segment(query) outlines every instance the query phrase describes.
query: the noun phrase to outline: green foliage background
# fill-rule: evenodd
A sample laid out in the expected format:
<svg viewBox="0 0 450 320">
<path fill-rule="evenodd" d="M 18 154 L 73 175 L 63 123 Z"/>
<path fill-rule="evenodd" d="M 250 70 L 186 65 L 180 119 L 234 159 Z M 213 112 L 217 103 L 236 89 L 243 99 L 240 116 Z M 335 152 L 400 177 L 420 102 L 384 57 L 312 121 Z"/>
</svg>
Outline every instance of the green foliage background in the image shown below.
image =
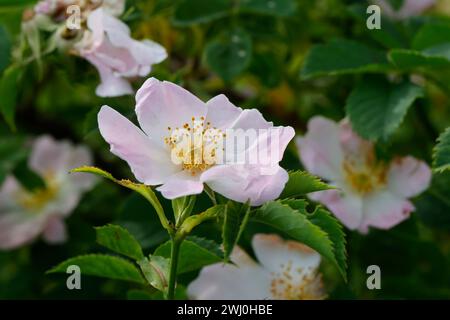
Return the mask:
<svg viewBox="0 0 450 320">
<path fill-rule="evenodd" d="M 450 124 L 450 2 L 442 0 L 431 14 L 400 22 L 383 19 L 381 30 L 368 30 L 366 26 L 365 1 L 323 0 L 278 0 L 274 9 L 266 1 L 246 0 L 129 0 L 122 19 L 130 26 L 136 39 L 149 38 L 162 44 L 169 51 L 169 59 L 154 67 L 152 76 L 178 83 L 205 100 L 219 93 L 225 93 L 234 104 L 243 107 L 257 107 L 266 117 L 277 124 L 292 125 L 298 133 L 305 133 L 308 118 L 319 114 L 337 120 L 348 116 L 359 135 L 377 142 L 377 151 L 382 158 L 411 154 L 436 166 L 432 187 L 414 201 L 417 210 L 410 219 L 388 231 L 372 231 L 366 236 L 347 231 L 348 282 L 344 281 L 332 263 L 325 261 L 322 269 L 330 299 L 450 298 L 450 187 L 449 158 L 449 131 L 436 141 Z M 26 137 L 47 133 L 59 139 L 68 139 L 89 145 L 95 154 L 96 165 L 121 178 L 133 178 L 125 163 L 112 155 L 97 129 L 96 116 L 101 105 L 108 104 L 134 120 L 134 96 L 104 99 L 94 96 L 99 79 L 95 69 L 83 59 L 55 54 L 44 57 L 42 73 L 34 62 L 18 70 L 10 67 L 11 52 L 20 34 L 20 23 L 23 10 L 35 2 L 30 0 L 12 1 L 0 0 L 0 111 L 5 121 L 0 123 L 0 182 L 13 171 L 26 186 L 40 183 L 22 172 L 27 155 Z M 67 221 L 70 240 L 64 245 L 51 247 L 41 242 L 10 252 L 0 252 L 0 299 L 157 298 L 157 293 L 138 283 L 87 277 L 82 277 L 82 290 L 67 291 L 65 275 L 45 275 L 47 270 L 68 258 L 89 253 L 108 253 L 106 249 L 97 244 L 94 227 L 112 223 L 126 228 L 137 240 L 146 254 L 158 251 L 163 257 L 168 251 L 161 244 L 168 240 L 151 206 L 141 197 L 106 181 L 101 181 L 84 199 Z M 211 244 L 202 243 L 201 236 L 221 243 L 221 230 L 212 222 L 199 227 L 185 246 L 211 248 L 198 258 L 216 262 Z M 249 250 L 252 235 L 259 232 L 278 232 L 275 225 L 258 223 L 250 218 L 238 244 Z M 382 269 L 382 289 L 370 291 L 366 286 L 366 268 L 374 263 Z M 290 145 L 282 165 L 289 170 L 302 170 L 295 147 Z M 189 269 L 180 276 L 181 288 L 195 278 L 198 270 Z M 200 212 L 208 207 L 210 201 L 203 195 L 197 200 L 195 211 Z M 269 203 L 276 215 L 283 209 Z M 170 209 L 170 203 L 161 198 L 164 207 Z M 136 89 L 143 79 L 133 83 Z M 181 289 L 178 297 L 186 297 Z"/>
</svg>

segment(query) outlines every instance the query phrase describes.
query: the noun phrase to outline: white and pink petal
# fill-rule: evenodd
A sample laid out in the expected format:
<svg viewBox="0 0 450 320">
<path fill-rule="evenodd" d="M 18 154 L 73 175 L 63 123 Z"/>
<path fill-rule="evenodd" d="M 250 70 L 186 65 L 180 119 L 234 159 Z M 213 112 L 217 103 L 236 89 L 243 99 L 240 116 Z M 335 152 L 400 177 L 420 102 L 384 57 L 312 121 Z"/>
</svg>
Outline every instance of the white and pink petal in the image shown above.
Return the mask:
<svg viewBox="0 0 450 320">
<path fill-rule="evenodd" d="M 426 190 L 430 185 L 432 174 L 431 170 L 427 164 L 410 156 L 402 158 L 397 158 L 393 160 L 390 166 L 387 177 L 388 189 L 397 195 L 408 198 L 416 196 Z"/>
<path fill-rule="evenodd" d="M 170 159 L 170 153 L 149 137 L 145 135 L 142 131 L 129 120 L 113 109 L 107 106 L 103 106 L 98 115 L 99 128 L 103 137 L 111 146 L 111 152 L 126 161 L 129 165 L 137 180 L 148 185 L 155 185 L 164 183 L 171 176 L 180 170 Z"/>
<path fill-rule="evenodd" d="M 166 81 L 160 81 L 154 78 L 149 78 L 138 91 L 136 95 L 136 112 L 139 123 L 144 132 L 160 145 L 165 146 L 164 138 L 169 137 L 171 132 L 169 129 L 183 128 L 186 123 L 191 124 L 192 120 L 201 121 L 206 117 L 207 111 L 206 104 L 182 87 Z"/>
<path fill-rule="evenodd" d="M 362 222 L 358 229 L 362 233 L 367 233 L 370 227 L 387 230 L 395 226 L 409 217 L 411 212 L 416 210 L 411 202 L 388 191 L 381 191 L 368 196 L 364 199 L 363 208 L 363 217 Z"/>
<path fill-rule="evenodd" d="M 299 150 L 300 158 L 303 164 L 308 171 L 314 174 L 331 181 L 341 180 L 342 176 L 342 169 L 343 155 L 340 144 L 340 138 L 341 130 L 338 124 L 323 117 L 318 116 L 311 119 L 308 124 L 308 130 L 305 136 L 297 138 L 296 142 Z"/>
</svg>

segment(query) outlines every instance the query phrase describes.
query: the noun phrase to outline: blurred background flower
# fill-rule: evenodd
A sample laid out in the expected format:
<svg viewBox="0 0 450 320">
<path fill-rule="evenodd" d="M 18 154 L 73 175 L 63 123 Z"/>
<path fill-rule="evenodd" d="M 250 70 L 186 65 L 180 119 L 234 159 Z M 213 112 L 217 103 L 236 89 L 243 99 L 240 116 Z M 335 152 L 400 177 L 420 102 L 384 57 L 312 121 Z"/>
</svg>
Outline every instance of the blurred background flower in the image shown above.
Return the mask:
<svg viewBox="0 0 450 320">
<path fill-rule="evenodd" d="M 382 30 L 368 30 L 366 9 L 373 1 L 349 0 L 274 0 L 270 1 L 182 0 L 151 0 L 103 1 L 101 10 L 114 27 L 99 19 L 101 28 L 120 31 L 100 32 L 99 42 L 83 48 L 104 56 L 99 70 L 115 77 L 101 79 L 89 61 L 58 52 L 56 48 L 73 50 L 75 43 L 83 44 L 81 34 L 64 31 L 61 27 L 65 16 L 51 14 L 55 1 L 42 2 L 36 11 L 34 0 L 3 0 L 0 5 L 0 122 L 0 184 L 13 179 L 28 192 L 39 184 L 29 168 L 31 153 L 27 140 L 44 135 L 89 148 L 95 164 L 118 177 L 135 178 L 126 163 L 112 154 L 98 129 L 97 116 L 101 107 L 107 104 L 136 124 L 134 96 L 98 97 L 95 92 L 102 80 L 113 80 L 128 92 L 135 91 L 146 81 L 141 75 L 153 64 L 150 76 L 175 83 L 205 101 L 223 93 L 234 104 L 244 109 L 255 108 L 276 126 L 292 126 L 298 135 L 308 134 L 310 119 L 319 115 L 336 123 L 347 117 L 355 134 L 372 145 L 377 160 L 396 167 L 395 158 L 413 157 L 434 168 L 429 188 L 420 194 L 427 183 L 412 184 L 407 187 L 420 186 L 398 198 L 416 208 L 406 219 L 389 224 L 390 230 L 371 228 L 367 234 L 345 229 L 348 258 L 347 284 L 328 259 L 322 259 L 319 269 L 327 298 L 334 299 L 450 298 L 450 198 L 447 148 L 449 139 L 442 134 L 450 124 L 450 61 L 448 55 L 450 40 L 449 5 L 447 0 L 437 0 L 434 5 L 396 20 L 382 13 Z M 124 227 L 136 238 L 146 254 L 163 251 L 167 237 L 151 207 L 144 199 L 105 181 L 101 181 L 84 193 L 70 216 L 64 217 L 69 241 L 52 247 L 36 236 L 44 231 L 41 223 L 31 244 L 12 250 L 0 250 L 0 298 L 81 298 L 148 299 L 161 297 L 151 288 L 119 281 L 89 277 L 81 291 L 68 291 L 65 285 L 66 276 L 44 275 L 49 268 L 70 257 L 91 252 L 103 252 L 95 242 L 94 226 L 113 223 Z M 250 221 L 239 242 L 239 247 L 263 265 L 263 260 L 253 257 L 252 240 L 255 234 L 277 234 L 289 240 L 289 235 L 270 226 Z M 221 229 L 211 222 L 197 228 L 193 235 L 213 247 L 221 242 Z M 290 143 L 279 166 L 288 170 L 311 169 L 300 162 L 297 147 Z M 374 263 L 382 269 L 382 290 L 368 290 L 366 268 Z M 200 270 L 187 269 L 179 278 L 177 297 L 187 298 L 186 287 L 199 276 Z M 166 49 L 168 58 L 155 64 L 151 61 L 162 60 L 162 49 L 157 50 L 160 58 L 150 61 L 154 46 L 148 46 L 140 39 L 151 39 Z M 80 21 L 84 35 L 99 29 L 88 27 L 89 15 L 100 8 L 92 7 Z M 211 206 L 208 197 L 202 195 L 197 197 L 196 210 L 201 211 Z M 386 0 L 396 10 L 411 1 Z M 145 45 L 145 62 L 131 53 Z M 171 203 L 160 196 L 163 207 L 170 211 Z M 119 42 L 120 54 L 109 55 Z M 124 71 L 124 65 L 135 72 L 131 75 Z M 406 159 L 404 164 L 421 162 Z M 273 211 L 283 210 L 280 204 Z"/>
</svg>

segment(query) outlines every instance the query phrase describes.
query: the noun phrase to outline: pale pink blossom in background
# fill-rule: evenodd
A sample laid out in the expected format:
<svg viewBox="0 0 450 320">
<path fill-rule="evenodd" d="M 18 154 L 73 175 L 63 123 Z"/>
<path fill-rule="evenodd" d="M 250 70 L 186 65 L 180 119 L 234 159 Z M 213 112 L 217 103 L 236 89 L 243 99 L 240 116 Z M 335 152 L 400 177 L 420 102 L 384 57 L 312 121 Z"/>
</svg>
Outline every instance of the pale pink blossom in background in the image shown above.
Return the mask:
<svg viewBox="0 0 450 320">
<path fill-rule="evenodd" d="M 82 13 L 84 13 L 88 10 L 85 9 L 91 10 L 96 8 L 101 7 L 111 14 L 115 16 L 119 16 L 124 12 L 125 6 L 125 0 L 92 0 L 88 1 L 84 0 L 40 0 L 34 7 L 34 11 L 38 14 L 48 15 L 48 16 L 56 14 L 60 15 L 61 17 L 65 15 L 67 7 L 72 5 L 76 5 L 80 8 Z"/>
<path fill-rule="evenodd" d="M 33 54 L 33 58 L 39 62 L 42 55 L 51 52 L 55 49 L 82 57 L 96 67 L 99 73 L 101 82 L 96 91 L 97 95 L 103 97 L 115 97 L 134 93 L 130 80 L 139 77 L 147 76 L 150 72 L 153 65 L 161 62 L 167 58 L 167 51 L 157 43 L 147 39 L 141 41 L 133 40 L 129 27 L 118 18 L 123 12 L 125 8 L 125 0 L 86 1 L 80 0 L 44 0 L 37 3 L 32 12 L 26 11 L 22 25 L 23 37 L 29 45 Z M 72 5 L 76 5 L 81 10 L 79 19 L 73 19 L 66 10 Z M 42 39 L 38 31 L 53 32 L 45 46 L 41 43 Z M 68 27 L 68 22 L 79 21 L 79 27 Z"/>
<path fill-rule="evenodd" d="M 127 78 L 147 76 L 150 73 L 152 65 L 159 63 L 166 59 L 167 54 L 164 48 L 151 40 L 137 41 L 132 38 L 128 26 L 115 17 L 109 14 L 102 8 L 98 8 L 89 15 L 87 22 L 88 30 L 84 33 L 84 38 L 76 45 L 79 55 L 86 59 L 97 68 L 101 79 L 101 83 L 97 88 L 96 92 L 98 96 L 107 97 L 119 96 L 127 94 L 132 94 L 134 92 Z"/>
<path fill-rule="evenodd" d="M 419 194 L 428 188 L 431 178 L 431 171 L 427 164 L 410 156 L 395 159 L 387 164 L 376 159 L 373 143 L 362 139 L 353 132 L 348 121 L 344 120 L 339 124 L 319 116 L 311 119 L 308 124 L 308 131 L 304 137 L 298 137 L 296 141 L 299 149 L 300 158 L 305 168 L 310 172 L 323 178 L 338 188 L 309 194 L 311 198 L 327 206 L 345 226 L 352 230 L 356 229 L 363 233 L 367 233 L 370 226 L 387 230 L 408 218 L 410 214 L 415 208 L 409 199 Z"/>
<path fill-rule="evenodd" d="M 137 180 L 147 185 L 160 185 L 157 189 L 168 199 L 202 193 L 205 184 L 215 191 L 233 200 L 240 202 L 250 201 L 251 205 L 260 205 L 268 201 L 276 199 L 281 193 L 288 179 L 288 173 L 279 165 L 285 149 L 295 133 L 291 127 L 274 127 L 272 123 L 266 121 L 257 109 L 244 110 L 235 106 L 223 95 L 217 96 L 205 103 L 184 89 L 172 83 L 151 78 L 145 82 L 136 95 L 136 112 L 138 121 L 142 130 L 110 107 L 104 105 L 98 115 L 99 128 L 103 137 L 111 146 L 111 152 L 128 162 Z M 222 164 L 215 160 L 221 151 L 214 140 L 201 139 L 190 146 L 187 152 L 178 152 L 171 139 L 180 129 L 189 130 L 194 133 L 207 130 L 222 138 L 227 129 L 262 129 L 271 130 L 270 134 L 262 135 L 244 150 L 237 151 L 233 149 L 230 153 L 236 152 L 253 153 L 257 149 L 269 148 L 270 153 L 277 154 L 271 163 L 261 164 Z M 196 149 L 205 151 L 196 163 L 189 161 Z M 278 141 L 277 145 L 268 142 L 270 141 Z"/>
<path fill-rule="evenodd" d="M 310 300 L 324 299 L 326 295 L 318 269 L 321 259 L 319 254 L 305 245 L 292 241 L 286 241 L 275 235 L 268 235 L 258 234 L 253 237 L 252 246 L 259 263 L 256 262 L 239 247 L 235 247 L 231 256 L 232 264 L 217 263 L 203 268 L 198 277 L 188 287 L 188 298 L 199 300 Z"/>
<path fill-rule="evenodd" d="M 31 242 L 41 235 L 46 242 L 56 244 L 64 242 L 67 237 L 64 220 L 76 207 L 83 193 L 92 188 L 96 178 L 89 175 L 69 175 L 69 170 L 82 165 L 92 164 L 92 157 L 89 150 L 83 146 L 75 146 L 65 141 L 58 142 L 49 136 L 41 136 L 33 144 L 28 163 L 28 167 L 41 177 L 46 184 L 45 188 L 29 191 L 22 187 L 15 177 L 9 175 L 0 187 L 0 249 L 6 250 L 16 248 Z"/>
<path fill-rule="evenodd" d="M 404 2 L 400 9 L 396 10 L 389 2 L 389 0 L 373 0 L 374 4 L 378 5 L 382 8 L 382 13 L 393 19 L 401 20 L 406 19 L 410 17 L 419 15 L 431 7 L 436 3 L 436 0 L 404 0 Z"/>
</svg>

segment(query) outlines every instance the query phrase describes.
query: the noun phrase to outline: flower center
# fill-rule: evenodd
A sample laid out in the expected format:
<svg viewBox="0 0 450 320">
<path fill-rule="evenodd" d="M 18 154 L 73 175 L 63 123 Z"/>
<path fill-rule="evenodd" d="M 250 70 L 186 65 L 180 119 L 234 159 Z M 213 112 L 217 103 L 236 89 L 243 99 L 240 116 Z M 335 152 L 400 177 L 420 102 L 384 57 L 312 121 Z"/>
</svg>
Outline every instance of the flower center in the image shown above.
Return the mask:
<svg viewBox="0 0 450 320">
<path fill-rule="evenodd" d="M 223 149 L 223 142 L 225 134 L 222 130 L 212 127 L 210 123 L 205 121 L 204 117 L 197 119 L 193 116 L 190 123 L 185 123 L 182 128 L 174 128 L 168 127 L 169 135 L 163 139 L 165 143 L 171 150 L 171 158 L 174 163 L 183 167 L 181 168 L 194 176 L 216 164 Z"/>
<path fill-rule="evenodd" d="M 321 275 L 314 271 L 309 269 L 305 270 L 301 268 L 293 269 L 291 260 L 285 265 L 281 265 L 281 272 L 271 273 L 272 277 L 270 290 L 273 298 L 280 300 L 313 300 L 324 299 L 325 297 Z"/>
<path fill-rule="evenodd" d="M 39 189 L 35 191 L 29 191 L 23 190 L 18 196 L 17 200 L 20 205 L 28 211 L 34 213 L 40 210 L 46 206 L 49 202 L 55 198 L 58 191 L 57 185 L 51 182 L 47 184 L 47 187 Z"/>
<path fill-rule="evenodd" d="M 346 179 L 350 186 L 359 194 L 367 194 L 383 187 L 386 183 L 387 168 L 384 163 L 377 161 L 374 154 L 373 149 L 368 151 L 362 159 L 356 159 L 348 157 L 344 160 L 343 167 Z"/>
</svg>

